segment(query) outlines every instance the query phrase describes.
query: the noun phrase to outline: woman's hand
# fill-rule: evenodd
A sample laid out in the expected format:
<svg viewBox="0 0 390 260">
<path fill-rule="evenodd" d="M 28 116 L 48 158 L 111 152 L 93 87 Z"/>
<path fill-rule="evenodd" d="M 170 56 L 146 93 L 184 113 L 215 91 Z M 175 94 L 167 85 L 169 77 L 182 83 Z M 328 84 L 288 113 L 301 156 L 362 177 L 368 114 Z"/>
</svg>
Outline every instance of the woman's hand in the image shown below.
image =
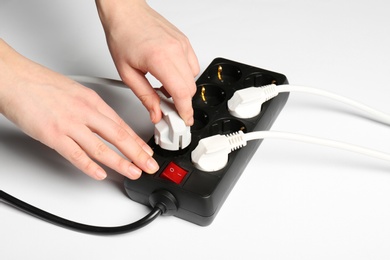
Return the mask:
<svg viewBox="0 0 390 260">
<path fill-rule="evenodd" d="M 152 122 L 157 123 L 161 118 L 161 111 L 159 105 L 159 98 L 144 75 L 148 72 L 161 82 L 165 89 L 172 97 L 179 114 L 188 126 L 193 124 L 193 112 L 191 100 L 196 91 L 196 87 L 194 78 L 199 72 L 199 65 L 194 51 L 185 35 L 169 22 L 148 6 L 145 0 L 96 0 L 98 11 L 105 31 L 108 44 L 111 54 L 120 75 L 125 84 L 129 86 L 142 102 L 149 112 Z"/>
<path fill-rule="evenodd" d="M 23 57 L 15 51 L 0 39 L 0 112 L 17 125 L 30 136 L 55 150 L 83 172 L 96 179 L 100 180 L 106 178 L 106 173 L 103 169 L 95 160 L 131 179 L 137 179 L 140 175 L 142 170 L 148 173 L 155 173 L 158 169 L 158 165 L 152 157 L 152 150 L 118 115 L 115 111 L 104 102 L 94 91 L 79 84 L 61 75 L 39 65 Z M 120 155 L 109 147 L 106 142 L 112 143 L 126 158 Z"/>
</svg>

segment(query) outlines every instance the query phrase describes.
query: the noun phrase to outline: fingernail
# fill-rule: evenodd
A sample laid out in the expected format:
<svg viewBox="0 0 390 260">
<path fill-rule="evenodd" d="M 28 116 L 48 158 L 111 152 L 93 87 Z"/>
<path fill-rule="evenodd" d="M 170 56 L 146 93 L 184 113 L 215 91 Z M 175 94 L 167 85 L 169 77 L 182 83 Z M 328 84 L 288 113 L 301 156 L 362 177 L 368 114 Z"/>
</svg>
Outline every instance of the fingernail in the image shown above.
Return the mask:
<svg viewBox="0 0 390 260">
<path fill-rule="evenodd" d="M 192 126 L 194 122 L 194 120 L 192 116 L 191 118 L 190 118 L 186 121 L 186 125 L 188 126 Z"/>
<path fill-rule="evenodd" d="M 151 111 L 150 112 L 150 119 L 153 123 L 154 122 L 156 115 L 156 114 L 153 110 Z"/>
<path fill-rule="evenodd" d="M 137 179 L 141 176 L 142 170 L 141 170 L 137 167 L 133 165 L 130 165 L 128 169 L 128 173 L 130 178 L 133 179 Z"/>
<path fill-rule="evenodd" d="M 157 171 L 159 168 L 159 166 L 156 161 L 152 158 L 150 158 L 149 160 L 148 158 L 147 165 L 147 166 L 151 173 L 152 171 L 153 173 Z"/>
<path fill-rule="evenodd" d="M 99 168 L 99 169 L 96 170 L 95 174 L 98 180 L 102 180 L 106 178 L 107 176 L 107 175 L 104 170 L 103 170 Z"/>
<path fill-rule="evenodd" d="M 152 156 L 154 152 L 153 151 L 151 147 L 148 145 L 146 144 L 142 146 L 143 150 L 151 156 Z"/>
</svg>

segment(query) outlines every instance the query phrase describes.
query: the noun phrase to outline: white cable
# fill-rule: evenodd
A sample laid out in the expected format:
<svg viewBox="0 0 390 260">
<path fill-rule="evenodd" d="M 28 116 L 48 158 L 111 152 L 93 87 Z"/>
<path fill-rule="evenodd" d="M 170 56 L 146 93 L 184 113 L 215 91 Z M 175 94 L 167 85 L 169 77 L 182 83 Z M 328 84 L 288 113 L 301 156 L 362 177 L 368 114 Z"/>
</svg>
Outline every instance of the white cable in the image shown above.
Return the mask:
<svg viewBox="0 0 390 260">
<path fill-rule="evenodd" d="M 72 75 L 68 75 L 68 77 L 82 84 L 83 83 L 95 84 L 102 85 L 107 85 L 125 88 L 128 88 L 122 81 L 113 79 L 105 78 L 90 76 Z"/>
<path fill-rule="evenodd" d="M 390 161 L 390 154 L 374 150 L 360 146 L 334 140 L 315 137 L 307 135 L 298 134 L 285 132 L 269 131 L 258 131 L 244 134 L 244 140 L 247 141 L 258 139 L 272 138 L 285 139 L 320 145 L 341 149 L 380 159 Z"/>
<path fill-rule="evenodd" d="M 228 102 L 228 108 L 231 114 L 239 118 L 250 118 L 256 116 L 260 113 L 262 104 L 272 98 L 283 92 L 303 92 L 329 98 L 353 107 L 366 113 L 368 117 L 374 120 L 390 125 L 390 114 L 384 113 L 366 105 L 346 97 L 323 90 L 310 87 L 291 85 L 279 85 L 271 84 L 259 87 L 251 87 L 236 91 L 232 97 Z"/>
<path fill-rule="evenodd" d="M 228 154 L 233 151 L 245 146 L 248 141 L 259 139 L 274 138 L 285 139 L 321 145 L 345 150 L 380 159 L 390 161 L 390 154 L 355 145 L 342 142 L 305 135 L 285 132 L 267 131 L 257 131 L 243 134 L 245 133 L 241 131 L 227 135 L 216 135 L 201 139 L 197 147 L 193 151 L 191 155 L 192 160 L 196 167 L 201 170 L 210 172 L 222 169 L 228 163 Z"/>
<path fill-rule="evenodd" d="M 377 110 L 373 108 L 361 103 L 346 97 L 333 93 L 323 90 L 310 87 L 301 86 L 295 85 L 277 85 L 276 88 L 278 93 L 287 92 L 302 92 L 321 96 L 326 97 L 353 107 L 366 113 L 370 116 L 371 119 L 390 125 L 390 115 Z"/>
</svg>

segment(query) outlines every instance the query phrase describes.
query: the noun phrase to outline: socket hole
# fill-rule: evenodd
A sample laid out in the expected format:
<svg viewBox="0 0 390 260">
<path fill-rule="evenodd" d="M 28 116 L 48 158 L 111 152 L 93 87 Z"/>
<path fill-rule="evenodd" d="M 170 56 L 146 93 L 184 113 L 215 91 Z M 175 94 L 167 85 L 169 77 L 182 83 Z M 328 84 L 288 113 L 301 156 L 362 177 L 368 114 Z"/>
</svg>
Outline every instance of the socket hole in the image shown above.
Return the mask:
<svg viewBox="0 0 390 260">
<path fill-rule="evenodd" d="M 221 119 L 212 124 L 210 129 L 211 133 L 210 134 L 212 135 L 221 134 L 223 135 L 239 131 L 240 130 L 244 132 L 244 133 L 247 132 L 245 125 L 240 121 L 235 119 Z"/>
<path fill-rule="evenodd" d="M 225 91 L 221 88 L 217 86 L 213 85 L 210 85 L 204 84 L 197 87 L 197 91 L 193 99 L 194 106 L 195 105 L 201 107 L 212 106 L 210 107 L 218 105 L 224 101 L 226 97 Z"/>
<path fill-rule="evenodd" d="M 209 118 L 207 114 L 205 112 L 197 110 L 195 110 L 194 113 L 194 123 L 191 127 L 191 130 L 194 131 L 200 130 L 204 128 L 208 123 L 209 122 Z"/>
<path fill-rule="evenodd" d="M 242 74 L 241 70 L 236 66 L 229 64 L 218 64 L 209 69 L 208 78 L 218 83 L 223 83 L 227 84 L 236 82 L 237 81 L 241 78 Z"/>
<path fill-rule="evenodd" d="M 275 78 L 270 75 L 265 74 L 261 73 L 255 73 L 244 79 L 244 87 L 258 87 L 271 84 L 277 84 L 277 82 Z"/>
</svg>

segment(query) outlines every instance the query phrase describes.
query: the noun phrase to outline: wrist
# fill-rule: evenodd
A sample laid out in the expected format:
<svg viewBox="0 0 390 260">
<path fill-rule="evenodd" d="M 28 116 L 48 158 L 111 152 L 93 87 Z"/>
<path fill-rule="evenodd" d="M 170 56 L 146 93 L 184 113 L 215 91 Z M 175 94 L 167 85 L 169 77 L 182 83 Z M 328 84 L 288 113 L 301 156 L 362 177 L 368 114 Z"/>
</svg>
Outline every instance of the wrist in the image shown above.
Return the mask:
<svg viewBox="0 0 390 260">
<path fill-rule="evenodd" d="M 10 88 L 11 84 L 10 82 L 12 78 L 11 74 L 12 70 L 10 68 L 8 63 L 9 57 L 12 51 L 11 47 L 2 39 L 0 37 L 0 114 L 4 114 L 5 113 L 6 103 L 6 94 Z"/>
<path fill-rule="evenodd" d="M 142 8 L 149 7 L 145 0 L 95 0 L 99 16 L 100 19 L 105 30 L 107 29 L 107 27 L 116 23 L 120 23 L 123 19 L 119 18 L 123 15 L 130 16 L 130 17 L 137 14 L 137 9 Z"/>
<path fill-rule="evenodd" d="M 8 117 L 12 117 L 12 111 L 21 97 L 19 96 L 24 94 L 24 88 L 33 84 L 44 85 L 51 85 L 58 81 L 58 76 L 62 76 L 61 74 L 55 73 L 44 67 L 30 60 L 19 53 L 10 46 L 3 40 L 0 37 L 0 113 Z"/>
</svg>

